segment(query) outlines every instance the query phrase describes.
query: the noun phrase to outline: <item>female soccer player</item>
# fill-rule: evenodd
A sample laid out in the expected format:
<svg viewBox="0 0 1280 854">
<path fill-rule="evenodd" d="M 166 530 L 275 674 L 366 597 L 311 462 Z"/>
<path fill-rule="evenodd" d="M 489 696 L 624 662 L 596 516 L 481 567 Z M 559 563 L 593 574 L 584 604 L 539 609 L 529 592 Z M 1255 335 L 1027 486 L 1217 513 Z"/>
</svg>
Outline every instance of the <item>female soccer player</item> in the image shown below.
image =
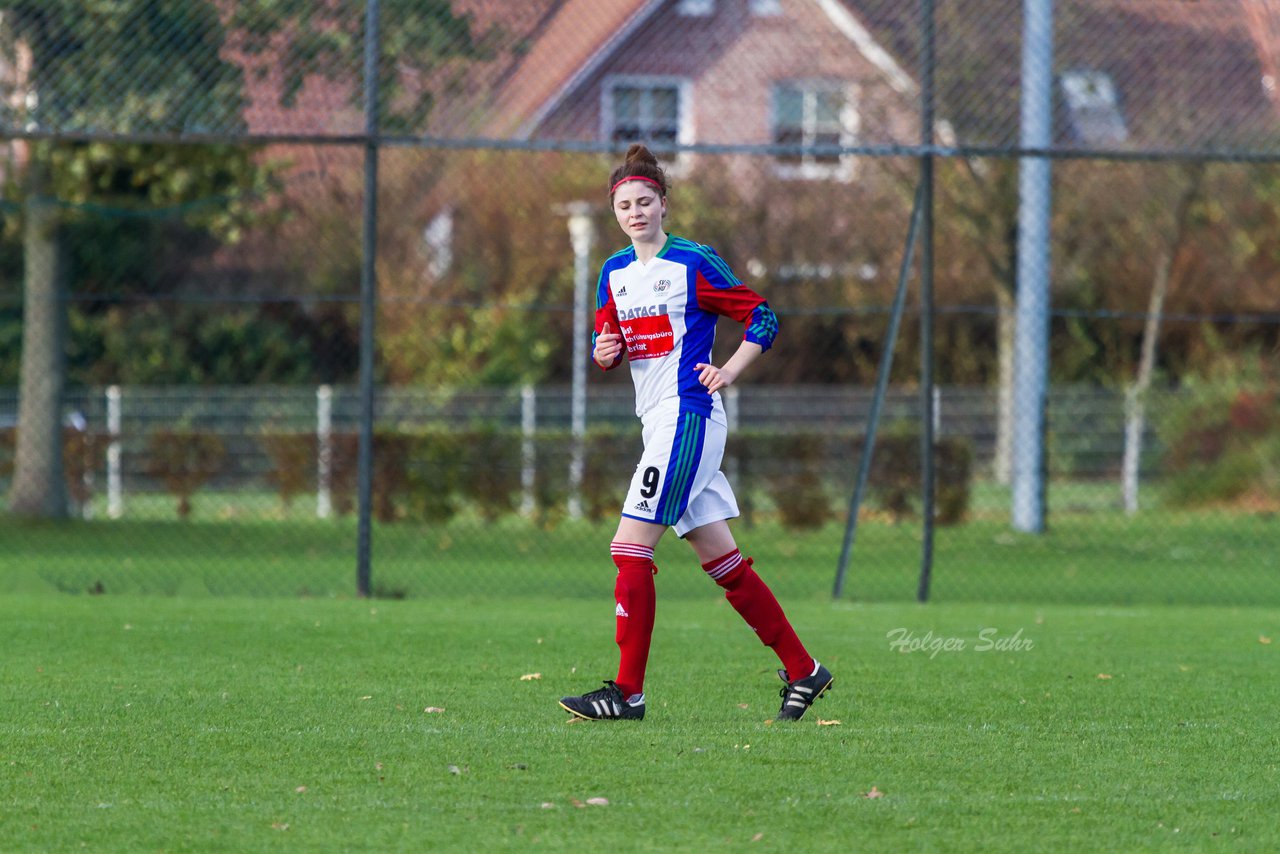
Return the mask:
<svg viewBox="0 0 1280 854">
<path fill-rule="evenodd" d="M 771 591 L 739 551 L 726 520 L 739 515 L 735 497 L 720 467 L 727 435 L 727 422 L 719 391 L 735 382 L 746 368 L 774 342 L 778 320 L 763 297 L 741 283 L 713 249 L 664 232 L 668 187 L 667 177 L 648 147 L 635 143 L 610 178 L 610 201 L 618 222 L 633 244 L 605 261 L 598 282 L 592 359 L 605 371 L 617 367 L 627 355 L 636 391 L 636 411 L 641 420 L 644 451 L 634 473 L 610 551 L 616 565 L 616 638 L 621 655 L 617 676 L 596 691 L 560 699 L 560 705 L 575 716 L 589 720 L 643 719 L 645 708 L 643 686 L 655 614 L 654 549 L 669 526 L 690 544 L 707 574 L 725 591 L 726 599 L 783 663 L 780 720 L 798 720 L 832 684 L 833 675 L 807 652 Z M 718 368 L 710 359 L 718 314 L 744 323 L 745 337 L 731 358 Z"/>
</svg>

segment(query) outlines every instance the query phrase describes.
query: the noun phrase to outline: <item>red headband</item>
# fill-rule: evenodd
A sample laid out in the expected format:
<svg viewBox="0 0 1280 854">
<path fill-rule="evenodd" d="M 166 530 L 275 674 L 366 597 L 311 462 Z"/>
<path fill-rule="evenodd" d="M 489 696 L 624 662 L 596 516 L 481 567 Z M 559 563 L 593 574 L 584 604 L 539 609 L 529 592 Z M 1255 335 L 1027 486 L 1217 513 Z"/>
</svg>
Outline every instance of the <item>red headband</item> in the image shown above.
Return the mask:
<svg viewBox="0 0 1280 854">
<path fill-rule="evenodd" d="M 619 186 L 626 182 L 637 180 L 647 182 L 657 187 L 661 194 L 663 188 L 659 182 L 647 177 L 635 175 L 624 177 L 614 184 L 610 191 L 611 198 Z"/>
</svg>

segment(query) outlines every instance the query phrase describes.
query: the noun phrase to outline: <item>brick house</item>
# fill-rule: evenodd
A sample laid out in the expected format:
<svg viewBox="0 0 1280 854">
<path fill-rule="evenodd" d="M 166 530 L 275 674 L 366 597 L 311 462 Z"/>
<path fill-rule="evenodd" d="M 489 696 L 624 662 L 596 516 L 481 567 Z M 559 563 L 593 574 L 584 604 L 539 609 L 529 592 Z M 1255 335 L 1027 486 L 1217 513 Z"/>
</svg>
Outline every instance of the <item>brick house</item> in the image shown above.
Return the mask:
<svg viewBox="0 0 1280 854">
<path fill-rule="evenodd" d="M 915 101 L 919 89 L 912 75 L 878 44 L 854 12 L 839 0 L 564 0 L 549 14 L 526 55 L 499 88 L 481 134 L 520 139 L 624 142 L 644 139 L 659 148 L 672 145 L 852 145 L 864 141 L 910 143 L 918 138 Z M 854 174 L 853 159 L 832 154 L 778 155 L 775 167 L 784 176 L 848 180 Z"/>
<path fill-rule="evenodd" d="M 478 132 L 482 136 L 538 140 L 618 141 L 637 138 L 688 145 L 795 144 L 911 144 L 918 141 L 920 42 L 919 4 L 900 0 L 537 0 L 542 16 L 522 60 L 509 69 Z M 1230 149 L 1275 146 L 1280 135 L 1277 67 L 1280 63 L 1280 9 L 1267 0 L 1209 0 L 1193 3 L 1158 0 L 1085 0 L 1059 6 L 1055 24 L 1056 143 L 1065 147 Z M 940 141 L 947 143 L 953 127 L 957 141 L 986 146 L 1017 145 L 1022 6 L 1003 0 L 969 0 L 937 6 L 937 91 Z M 820 158 L 779 158 L 779 170 L 803 177 L 849 177 L 849 169 Z"/>
</svg>

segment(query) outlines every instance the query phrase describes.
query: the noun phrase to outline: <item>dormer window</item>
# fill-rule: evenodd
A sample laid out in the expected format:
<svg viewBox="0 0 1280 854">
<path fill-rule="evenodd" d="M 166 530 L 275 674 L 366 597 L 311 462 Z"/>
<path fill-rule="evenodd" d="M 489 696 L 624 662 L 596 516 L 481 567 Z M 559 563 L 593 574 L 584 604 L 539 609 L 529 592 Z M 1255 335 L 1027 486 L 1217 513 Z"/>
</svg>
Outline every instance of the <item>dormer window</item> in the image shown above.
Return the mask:
<svg viewBox="0 0 1280 854">
<path fill-rule="evenodd" d="M 773 91 L 773 142 L 778 145 L 801 148 L 778 155 L 778 171 L 783 177 L 852 179 L 855 159 L 832 149 L 855 144 L 857 118 L 852 87 L 842 81 L 788 81 L 775 84 Z"/>
<path fill-rule="evenodd" d="M 680 15 L 689 16 L 705 17 L 713 14 L 715 4 L 715 0 L 679 0 L 677 10 Z"/>
<path fill-rule="evenodd" d="M 1105 72 L 1093 70 L 1075 70 L 1062 73 L 1060 81 L 1070 130 L 1077 142 L 1093 145 L 1123 143 L 1129 135 L 1119 105 L 1116 89 L 1110 75 Z"/>
<path fill-rule="evenodd" d="M 606 80 L 603 90 L 603 137 L 614 142 L 645 142 L 659 150 L 669 151 L 677 144 L 685 141 L 684 124 L 688 114 L 688 82 L 680 78 L 649 76 L 619 75 Z"/>
</svg>

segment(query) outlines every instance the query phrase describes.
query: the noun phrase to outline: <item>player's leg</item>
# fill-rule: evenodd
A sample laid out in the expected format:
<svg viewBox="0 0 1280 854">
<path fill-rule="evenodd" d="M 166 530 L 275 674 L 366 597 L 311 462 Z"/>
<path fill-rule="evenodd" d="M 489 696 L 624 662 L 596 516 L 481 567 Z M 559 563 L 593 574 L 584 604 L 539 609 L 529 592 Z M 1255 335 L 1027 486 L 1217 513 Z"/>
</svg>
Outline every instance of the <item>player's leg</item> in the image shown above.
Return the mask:
<svg viewBox="0 0 1280 854">
<path fill-rule="evenodd" d="M 688 498 L 681 491 L 687 464 L 681 461 L 691 443 L 700 441 L 700 431 L 674 407 L 666 412 L 657 412 L 646 418 L 644 433 L 645 450 L 633 476 L 620 521 L 609 550 L 617 571 L 615 579 L 615 640 L 619 649 L 619 665 L 616 680 L 606 681 L 604 688 L 578 697 L 565 697 L 559 704 L 577 716 L 592 719 L 637 718 L 644 716 L 644 683 L 656 611 L 654 549 L 670 524 L 665 521 L 678 507 L 682 513 Z"/>
<path fill-rule="evenodd" d="M 619 663 L 616 683 L 625 697 L 643 699 L 643 689 L 656 611 L 656 591 L 654 577 L 658 572 L 654 559 L 654 549 L 667 527 L 623 517 L 609 549 L 617 571 L 615 582 L 615 641 L 619 649 Z"/>
<path fill-rule="evenodd" d="M 778 715 L 779 720 L 798 720 L 813 702 L 831 687 L 833 676 L 808 653 L 771 590 L 753 569 L 753 559 L 741 555 L 726 521 L 719 521 L 691 530 L 684 536 L 696 552 L 704 570 L 725 592 L 726 598 L 764 644 L 773 650 L 784 666 L 779 675 L 785 684 L 781 692 L 783 703 Z"/>
<path fill-rule="evenodd" d="M 719 520 L 688 532 L 686 538 L 698 556 L 704 570 L 724 591 L 727 600 L 754 631 L 762 642 L 776 653 L 784 667 L 789 681 L 811 675 L 815 662 L 800 640 L 771 590 L 753 569 L 753 559 L 742 555 L 735 542 L 727 522 Z"/>
<path fill-rule="evenodd" d="M 654 583 L 657 568 L 653 560 L 654 549 L 667 527 L 623 517 L 609 549 L 617 571 L 615 582 L 615 640 L 619 649 L 619 665 L 616 680 L 605 680 L 604 688 L 583 695 L 561 698 L 560 706 L 578 717 L 593 720 L 620 719 L 642 719 L 644 715 L 643 687 L 656 611 L 656 591 Z"/>
</svg>

